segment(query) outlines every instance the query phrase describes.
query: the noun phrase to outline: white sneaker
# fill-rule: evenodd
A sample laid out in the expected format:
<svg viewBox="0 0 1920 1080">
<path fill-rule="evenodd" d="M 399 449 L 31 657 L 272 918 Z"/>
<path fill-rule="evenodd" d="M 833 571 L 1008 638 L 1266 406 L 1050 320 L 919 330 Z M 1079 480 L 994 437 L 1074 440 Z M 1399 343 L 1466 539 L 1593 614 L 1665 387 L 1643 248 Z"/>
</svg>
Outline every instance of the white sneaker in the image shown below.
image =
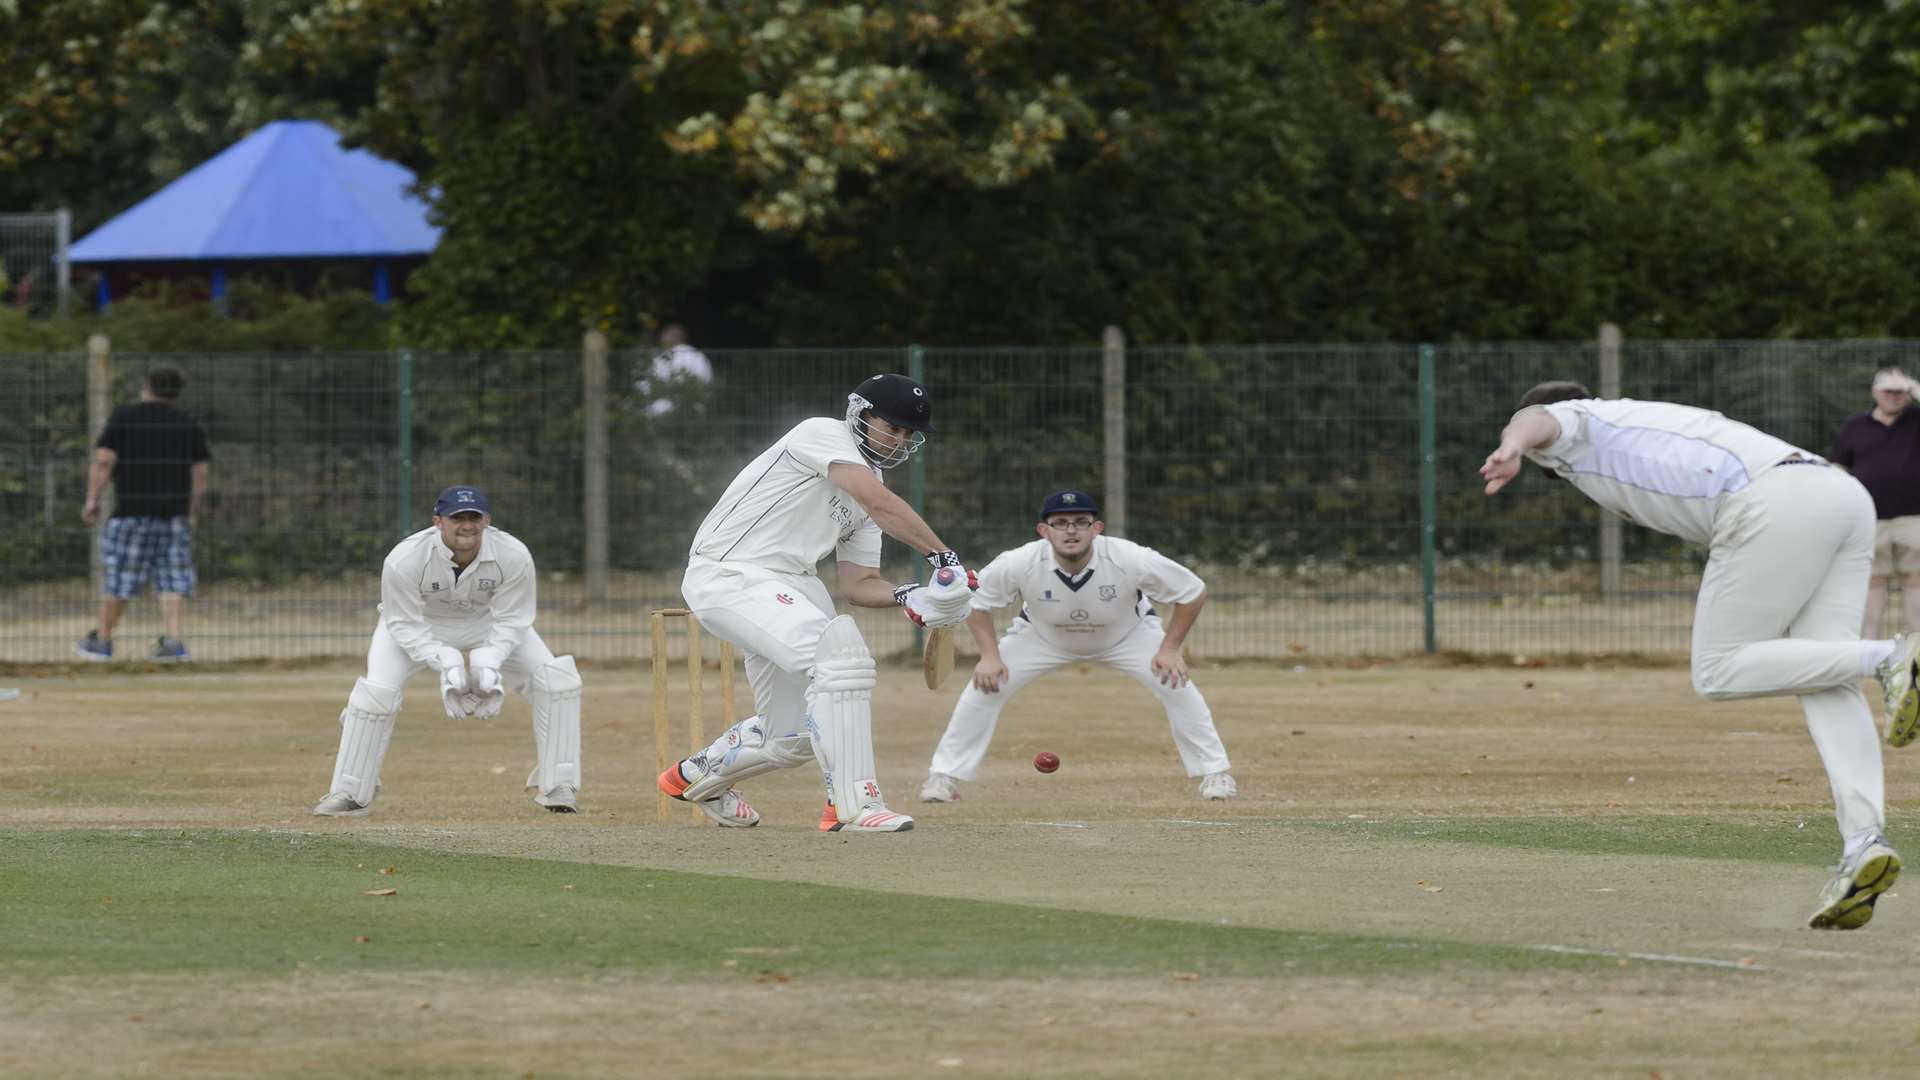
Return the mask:
<svg viewBox="0 0 1920 1080">
<path fill-rule="evenodd" d="M 1901 869 L 1901 859 L 1882 836 L 1875 836 L 1863 849 L 1851 858 L 1843 860 L 1834 877 L 1820 893 L 1820 905 L 1807 924 L 1814 929 L 1852 930 L 1863 926 L 1872 919 L 1877 899 L 1896 881 Z"/>
<path fill-rule="evenodd" d="M 911 831 L 915 821 L 909 816 L 890 811 L 881 803 L 869 803 L 862 806 L 859 814 L 851 822 L 839 822 L 824 831 L 869 832 L 885 833 Z"/>
<path fill-rule="evenodd" d="M 930 772 L 928 778 L 920 789 L 919 796 L 920 801 L 928 803 L 945 803 L 958 801 L 961 797 L 957 789 L 957 781 L 954 777 L 936 772 Z"/>
<path fill-rule="evenodd" d="M 1889 746 L 1902 747 L 1912 743 L 1920 732 L 1920 633 L 1907 633 L 1896 637 L 1892 655 L 1874 672 L 1884 689 L 1886 724 L 1885 738 Z"/>
<path fill-rule="evenodd" d="M 317 804 L 311 813 L 315 816 L 344 817 L 363 817 L 368 815 L 369 807 L 356 802 L 345 792 L 332 792 Z"/>
<path fill-rule="evenodd" d="M 557 786 L 550 792 L 536 794 L 533 801 L 554 813 L 577 813 L 577 790 L 571 785 L 562 784 Z"/>
<path fill-rule="evenodd" d="M 1199 786 L 1199 794 L 1201 798 L 1209 800 L 1225 800 L 1237 797 L 1237 784 L 1229 772 L 1217 772 L 1205 776 Z"/>
<path fill-rule="evenodd" d="M 762 818 L 735 788 L 728 788 L 719 795 L 707 800 L 694 803 L 705 815 L 719 826 L 740 828 L 756 826 Z"/>
</svg>

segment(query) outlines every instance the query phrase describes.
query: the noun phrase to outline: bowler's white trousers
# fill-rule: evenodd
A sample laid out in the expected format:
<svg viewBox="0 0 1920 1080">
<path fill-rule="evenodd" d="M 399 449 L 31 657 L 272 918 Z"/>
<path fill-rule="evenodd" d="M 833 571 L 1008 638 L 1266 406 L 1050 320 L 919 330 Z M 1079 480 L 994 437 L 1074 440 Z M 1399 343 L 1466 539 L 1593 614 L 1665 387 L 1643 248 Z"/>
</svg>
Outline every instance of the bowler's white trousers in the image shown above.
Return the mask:
<svg viewBox="0 0 1920 1080">
<path fill-rule="evenodd" d="M 1884 826 L 1884 788 L 1880 740 L 1875 717 L 1859 687 L 1862 650 L 1859 634 L 1873 552 L 1876 513 L 1865 487 L 1836 467 L 1796 463 L 1776 466 L 1727 499 L 1715 523 L 1709 557 L 1698 594 L 1692 640 L 1692 681 L 1697 692 L 1711 701 L 1791 694 L 1799 697 L 1809 731 L 1829 775 L 1841 837 Z"/>
<path fill-rule="evenodd" d="M 971 782 L 986 754 L 1002 709 L 1021 688 L 1040 676 L 1064 666 L 1082 663 L 1098 664 L 1125 673 L 1150 690 L 1165 709 L 1176 747 L 1187 774 L 1196 777 L 1230 770 L 1230 762 L 1204 698 L 1191 681 L 1177 690 L 1162 683 L 1149 664 L 1166 639 L 1158 617 L 1147 616 L 1133 631 L 1103 653 L 1087 656 L 1070 653 L 1048 642 L 1025 620 L 1016 618 L 997 644 L 1009 677 L 997 693 L 987 694 L 969 682 L 959 699 L 933 757 L 929 770 Z M 1107 718 L 1088 715 L 1087 720 L 1104 725 Z"/>
</svg>

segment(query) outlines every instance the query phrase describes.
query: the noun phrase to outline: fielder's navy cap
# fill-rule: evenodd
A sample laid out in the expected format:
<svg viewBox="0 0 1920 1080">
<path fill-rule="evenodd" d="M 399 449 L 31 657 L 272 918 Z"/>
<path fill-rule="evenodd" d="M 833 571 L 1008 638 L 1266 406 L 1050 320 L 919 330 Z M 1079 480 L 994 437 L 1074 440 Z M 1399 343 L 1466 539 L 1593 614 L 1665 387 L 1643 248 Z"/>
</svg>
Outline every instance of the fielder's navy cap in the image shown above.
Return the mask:
<svg viewBox="0 0 1920 1080">
<path fill-rule="evenodd" d="M 1039 515 L 1042 521 L 1054 514 L 1083 512 L 1098 515 L 1099 509 L 1096 500 L 1090 495 L 1084 492 L 1072 490 L 1062 490 L 1046 496 Z"/>
<path fill-rule="evenodd" d="M 443 490 L 434 502 L 433 514 L 442 518 L 464 511 L 476 511 L 491 516 L 487 497 L 484 492 L 477 488 L 465 485 L 454 485 Z"/>
</svg>

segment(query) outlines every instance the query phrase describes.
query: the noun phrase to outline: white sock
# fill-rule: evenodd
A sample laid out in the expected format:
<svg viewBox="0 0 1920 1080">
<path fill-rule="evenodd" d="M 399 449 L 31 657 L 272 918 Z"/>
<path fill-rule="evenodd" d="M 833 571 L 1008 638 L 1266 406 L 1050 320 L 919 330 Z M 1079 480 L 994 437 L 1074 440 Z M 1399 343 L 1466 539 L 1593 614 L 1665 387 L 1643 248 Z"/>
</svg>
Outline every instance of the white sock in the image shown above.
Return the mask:
<svg viewBox="0 0 1920 1080">
<path fill-rule="evenodd" d="M 1875 674 L 1880 666 L 1892 656 L 1896 645 L 1896 640 L 1865 641 L 1861 643 L 1860 661 L 1861 665 L 1860 672 L 1861 676 L 1870 676 Z"/>
<path fill-rule="evenodd" d="M 1872 842 L 1881 838 L 1882 834 L 1880 828 L 1871 828 L 1859 831 L 1846 838 L 1843 850 L 1843 859 L 1852 858 Z"/>
</svg>

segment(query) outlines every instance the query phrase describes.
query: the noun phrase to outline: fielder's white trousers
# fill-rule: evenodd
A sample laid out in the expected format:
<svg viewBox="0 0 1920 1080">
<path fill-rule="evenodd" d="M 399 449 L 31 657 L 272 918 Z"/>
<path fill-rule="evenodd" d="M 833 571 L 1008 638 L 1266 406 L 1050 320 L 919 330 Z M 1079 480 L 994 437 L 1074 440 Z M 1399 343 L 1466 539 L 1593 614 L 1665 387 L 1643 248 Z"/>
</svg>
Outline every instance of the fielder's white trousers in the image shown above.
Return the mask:
<svg viewBox="0 0 1920 1080">
<path fill-rule="evenodd" d="M 1770 468 L 1745 489 L 1727 498 L 1719 515 L 1697 601 L 1692 640 L 1692 681 L 1697 692 L 1711 701 L 1792 694 L 1800 699 L 1807 726 L 1828 773 L 1842 838 L 1884 826 L 1884 789 L 1880 740 L 1875 717 L 1859 687 L 1862 647 L 1859 634 L 1871 567 L 1876 520 L 1872 500 L 1862 485 L 1836 467 L 1791 463 Z"/>
<path fill-rule="evenodd" d="M 771 737 L 782 737 L 804 731 L 807 712 L 807 691 L 819 640 L 836 613 L 831 596 L 818 576 L 781 573 L 745 564 L 694 561 L 683 576 L 683 597 L 704 628 L 731 642 L 742 651 L 745 672 L 754 695 L 756 710 Z M 726 718 L 728 725 L 741 718 Z"/>
<path fill-rule="evenodd" d="M 929 771 L 973 781 L 988 748 L 1002 710 L 1018 691 L 1034 679 L 1064 666 L 1082 663 L 1101 665 L 1127 674 L 1151 691 L 1165 709 L 1177 751 L 1189 777 L 1228 771 L 1231 765 L 1204 698 L 1192 681 L 1177 690 L 1163 684 L 1149 664 L 1165 639 L 1159 618 L 1149 615 L 1128 635 L 1103 653 L 1087 656 L 1070 653 L 1050 643 L 1024 619 L 1015 619 L 997 645 L 1009 676 L 997 694 L 984 693 L 969 681 L 955 707 L 947 728 L 934 753 Z M 1089 716 L 1094 722 L 1104 722 L 1104 718 Z"/>
</svg>

